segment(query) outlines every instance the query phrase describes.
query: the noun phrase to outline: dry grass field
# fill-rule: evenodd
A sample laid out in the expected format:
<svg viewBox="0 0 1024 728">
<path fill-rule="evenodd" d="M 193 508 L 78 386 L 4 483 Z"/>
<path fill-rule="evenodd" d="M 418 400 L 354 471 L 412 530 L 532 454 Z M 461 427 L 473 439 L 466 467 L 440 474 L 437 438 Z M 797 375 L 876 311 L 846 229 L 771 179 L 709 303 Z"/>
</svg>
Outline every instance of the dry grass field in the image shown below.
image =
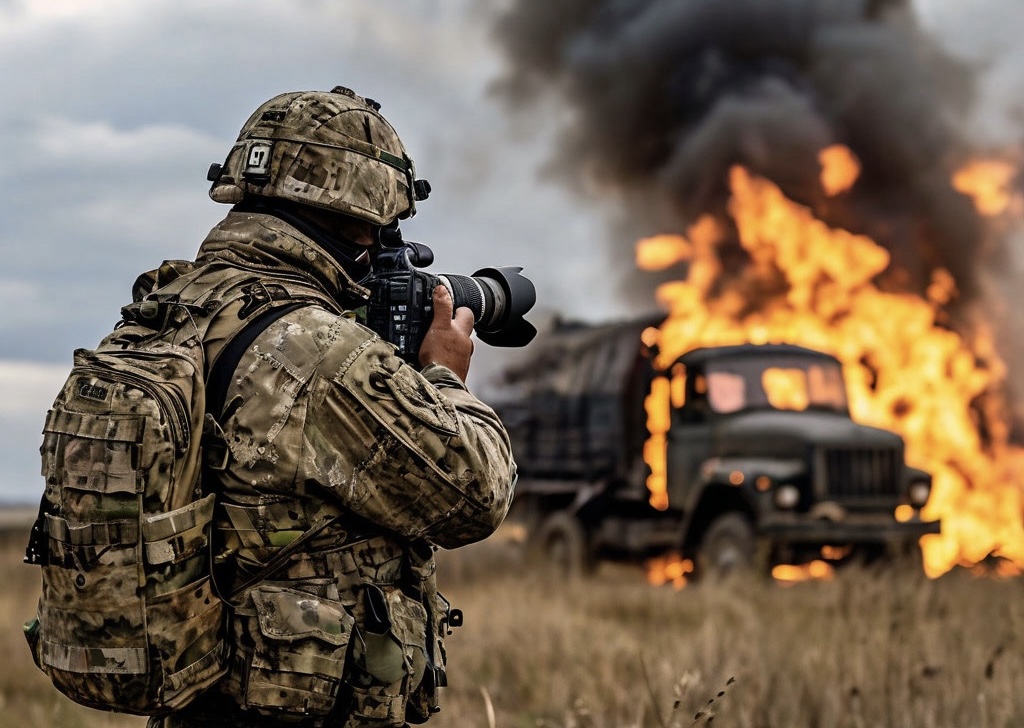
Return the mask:
<svg viewBox="0 0 1024 728">
<path fill-rule="evenodd" d="M 829 582 L 810 582 L 788 587 L 757 579 L 721 584 L 703 583 L 678 591 L 648 586 L 638 570 L 604 566 L 592 580 L 572 582 L 526 572 L 511 544 L 499 539 L 441 556 L 442 589 L 466 614 L 466 623 L 448 639 L 450 687 L 444 693 L 443 710 L 429 724 L 435 728 L 663 728 L 699 725 L 762 728 L 921 726 L 976 727 L 1024 727 L 1024 580 L 981 579 L 960 570 L 934 581 L 896 569 L 880 572 L 849 568 Z M 17 533 L 0 543 L 0 618 L 3 628 L 0 637 L 0 725 L 21 728 L 114 728 L 144 725 L 145 720 L 79 708 L 57 694 L 32 665 L 21 634 L 21 623 L 32 615 L 39 574 L 20 563 L 21 535 Z"/>
</svg>

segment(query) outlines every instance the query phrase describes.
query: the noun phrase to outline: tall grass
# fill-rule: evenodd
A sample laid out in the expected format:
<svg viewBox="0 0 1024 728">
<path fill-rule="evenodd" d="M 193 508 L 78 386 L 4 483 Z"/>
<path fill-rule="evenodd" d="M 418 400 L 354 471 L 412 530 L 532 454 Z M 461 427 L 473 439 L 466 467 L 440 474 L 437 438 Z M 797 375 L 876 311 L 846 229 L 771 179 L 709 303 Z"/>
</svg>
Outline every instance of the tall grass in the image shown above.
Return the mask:
<svg viewBox="0 0 1024 728">
<path fill-rule="evenodd" d="M 552 575 L 527 572 L 511 543 L 500 538 L 440 556 L 441 589 L 466 614 L 466 624 L 448 638 L 449 686 L 444 692 L 442 712 L 430 721 L 432 728 L 664 728 L 699 725 L 769 728 L 892 726 L 1008 727 L 1024 725 L 1024 580 L 1001 581 L 958 572 L 933 581 L 911 571 L 845 569 L 832 582 L 809 582 L 786 588 L 761 578 L 694 585 L 682 591 L 648 586 L 637 569 L 604 566 L 592 580 L 566 582 Z M 0 714 L 9 726 L 89 728 L 144 725 L 142 719 L 110 715 L 75 706 L 57 694 L 32 665 L 21 635 L 21 622 L 33 613 L 39 574 L 21 564 L 18 540 L 1 550 L 0 647 L 9 658 L 0 663 Z"/>
<path fill-rule="evenodd" d="M 450 638 L 451 686 L 437 726 L 483 725 L 482 688 L 494 703 L 498 726 L 660 727 L 705 724 L 712 717 L 715 725 L 788 728 L 802 726 L 1024 726 L 1024 582 L 978 578 L 961 571 L 933 581 L 913 571 L 895 567 L 885 570 L 845 569 L 832 582 L 810 582 L 787 587 L 762 579 L 693 585 L 680 592 L 647 586 L 639 572 L 605 566 L 594 579 L 569 583 L 522 572 L 513 562 L 501 574 L 474 564 L 469 552 L 448 554 L 453 580 L 447 592 L 467 614 L 466 625 Z"/>
</svg>

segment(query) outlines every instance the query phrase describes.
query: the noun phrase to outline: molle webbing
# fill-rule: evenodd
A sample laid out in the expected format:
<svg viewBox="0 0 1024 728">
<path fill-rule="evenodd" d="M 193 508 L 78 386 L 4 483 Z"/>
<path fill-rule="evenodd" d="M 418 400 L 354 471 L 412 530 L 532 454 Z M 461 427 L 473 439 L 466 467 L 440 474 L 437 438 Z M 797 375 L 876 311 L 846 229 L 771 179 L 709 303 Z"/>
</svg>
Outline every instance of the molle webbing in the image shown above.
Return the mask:
<svg viewBox="0 0 1024 728">
<path fill-rule="evenodd" d="M 57 644 L 53 642 L 43 641 L 40 646 L 40 659 L 48 666 L 61 670 L 85 674 L 144 674 L 149 671 L 147 647 L 98 648 Z"/>
</svg>

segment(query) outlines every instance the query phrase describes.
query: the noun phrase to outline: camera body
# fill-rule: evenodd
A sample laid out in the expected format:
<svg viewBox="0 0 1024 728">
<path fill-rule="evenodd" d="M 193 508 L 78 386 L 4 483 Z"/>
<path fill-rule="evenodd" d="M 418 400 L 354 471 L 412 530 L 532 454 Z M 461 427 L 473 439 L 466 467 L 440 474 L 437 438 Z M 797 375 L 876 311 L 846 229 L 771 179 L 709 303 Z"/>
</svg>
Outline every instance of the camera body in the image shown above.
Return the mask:
<svg viewBox="0 0 1024 728">
<path fill-rule="evenodd" d="M 405 248 L 384 248 L 374 259 L 372 276 L 363 282 L 372 292 L 366 307 L 366 325 L 383 338 L 396 346 L 401 357 L 411 361 L 415 356 L 433 317 L 432 291 L 440 281 L 437 277 L 415 268 L 410 259 L 410 251 Z"/>
<path fill-rule="evenodd" d="M 418 269 L 433 263 L 433 253 L 429 247 L 421 243 L 399 240 L 397 244 L 378 247 L 371 256 L 371 273 L 361 283 L 370 290 L 370 297 L 366 305 L 366 325 L 397 347 L 399 356 L 416 365 L 420 346 L 433 318 L 432 294 L 436 285 L 445 285 L 451 294 L 454 308 L 467 307 L 474 313 L 474 331 L 482 342 L 495 346 L 525 346 L 536 335 L 536 329 L 523 318 L 535 303 L 536 295 L 533 283 L 520 274 L 521 267 L 482 268 L 471 276 L 448 274 L 434 275 Z"/>
</svg>

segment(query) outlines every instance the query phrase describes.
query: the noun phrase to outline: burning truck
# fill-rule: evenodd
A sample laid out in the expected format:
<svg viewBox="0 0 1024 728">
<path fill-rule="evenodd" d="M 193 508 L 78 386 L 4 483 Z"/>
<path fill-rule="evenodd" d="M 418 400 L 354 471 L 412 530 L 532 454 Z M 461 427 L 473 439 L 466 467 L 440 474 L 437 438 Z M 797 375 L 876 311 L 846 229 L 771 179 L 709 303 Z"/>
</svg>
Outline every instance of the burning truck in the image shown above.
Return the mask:
<svg viewBox="0 0 1024 728">
<path fill-rule="evenodd" d="M 530 359 L 507 372 L 505 391 L 493 401 L 508 427 L 521 472 L 513 511 L 526 526 L 528 550 L 570 572 L 588 571 L 602 559 L 674 562 L 679 574 L 725 572 L 767 560 L 773 566 L 914 551 L 921 536 L 940 532 L 940 522 L 919 516 L 930 495 L 931 475 L 905 464 L 903 438 L 891 432 L 851 420 L 841 363 L 834 357 L 808 348 L 785 344 L 710 346 L 688 351 L 664 369 L 654 368 L 652 349 L 643 343 L 657 321 L 643 320 L 601 325 L 559 323 L 535 344 Z M 665 462 L 664 482 L 652 468 L 647 461 Z M 665 408 L 651 407 L 666 392 Z"/>
<path fill-rule="evenodd" d="M 500 404 L 513 429 L 523 474 L 518 508 L 584 562 L 599 555 L 660 553 L 647 573 L 678 583 L 716 531 L 723 530 L 749 555 L 750 529 L 780 557 L 818 545 L 789 535 L 774 539 L 761 511 L 796 491 L 797 502 L 784 517 L 838 532 L 873 510 L 907 531 L 941 519 L 941 531 L 920 536 L 924 574 L 935 579 L 957 567 L 1002 578 L 1024 575 L 1024 318 L 1020 317 L 1020 233 L 1024 226 L 1024 150 L 1016 123 L 1003 138 L 972 133 L 972 119 L 1001 105 L 997 94 L 978 94 L 993 79 L 936 38 L 911 0 L 675 0 L 575 0 L 569 3 L 510 2 L 495 31 L 508 59 L 508 73 L 496 87 L 512 108 L 561 120 L 547 170 L 610 214 L 602 291 L 615 287 L 625 310 L 640 313 L 655 302 L 659 317 L 620 325 L 559 327 L 516 374 Z M 700 489 L 714 479 L 724 497 L 748 498 L 746 534 L 735 513 L 718 528 L 700 512 Z M 769 366 L 778 353 L 746 344 L 804 346 Z M 804 574 L 825 574 L 831 547 Z M 907 464 L 931 474 L 930 496 L 918 509 L 926 477 Z M 836 369 L 829 356 L 841 363 L 848 417 Z"/>
</svg>

